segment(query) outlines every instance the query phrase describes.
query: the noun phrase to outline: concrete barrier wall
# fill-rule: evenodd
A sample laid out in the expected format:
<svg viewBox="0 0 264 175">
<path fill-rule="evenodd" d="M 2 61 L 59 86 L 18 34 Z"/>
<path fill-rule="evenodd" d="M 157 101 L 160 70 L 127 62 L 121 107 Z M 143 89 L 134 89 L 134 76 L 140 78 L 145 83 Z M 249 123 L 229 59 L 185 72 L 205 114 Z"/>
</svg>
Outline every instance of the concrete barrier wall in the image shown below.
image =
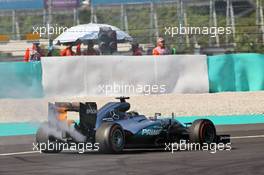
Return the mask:
<svg viewBox="0 0 264 175">
<path fill-rule="evenodd" d="M 257 54 L 249 53 L 247 54 L 230 54 L 226 55 L 212 56 L 208 57 L 208 72 L 210 88 L 211 93 L 217 92 L 232 91 L 257 91 L 264 90 L 264 54 Z"/>
<path fill-rule="evenodd" d="M 148 56 L 137 57 L 129 56 L 110 56 L 64 57 L 42 58 L 42 81 L 44 90 L 46 96 L 75 96 L 98 95 L 120 95 L 143 94 L 181 93 L 207 93 L 209 89 L 206 56 L 202 55 L 179 55 L 175 56 L 162 56 L 158 57 Z"/>
<path fill-rule="evenodd" d="M 187 55 L 165 56 L 156 57 L 150 56 L 135 57 L 131 56 L 109 56 L 65 57 L 48 57 L 42 59 L 42 63 L 38 62 L 31 63 L 17 62 L 4 62 L 0 63 L 0 98 L 35 98 L 61 96 L 113 95 L 151 94 L 174 93 L 198 93 L 234 91 L 255 91 L 264 90 L 264 54 L 230 54 L 228 55 L 223 55 L 207 57 L 203 55 Z"/>
</svg>

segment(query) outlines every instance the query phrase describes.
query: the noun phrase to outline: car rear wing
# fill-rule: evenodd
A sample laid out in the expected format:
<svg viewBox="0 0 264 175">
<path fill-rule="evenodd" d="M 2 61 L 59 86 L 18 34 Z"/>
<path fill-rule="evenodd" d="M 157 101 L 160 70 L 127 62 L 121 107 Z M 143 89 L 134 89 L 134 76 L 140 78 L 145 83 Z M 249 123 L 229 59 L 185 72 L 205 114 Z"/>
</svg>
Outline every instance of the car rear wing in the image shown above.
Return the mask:
<svg viewBox="0 0 264 175">
<path fill-rule="evenodd" d="M 83 131 L 93 132 L 96 125 L 97 117 L 97 104 L 94 102 L 88 102 L 84 103 L 80 103 L 80 108 L 79 106 L 80 112 L 79 110 L 80 120 L 80 126 Z"/>
<path fill-rule="evenodd" d="M 71 102 L 73 103 L 69 102 L 55 102 L 54 105 L 59 111 L 60 108 L 65 110 L 68 111 L 72 111 L 79 112 L 80 108 L 80 103 L 78 102 Z"/>
<path fill-rule="evenodd" d="M 94 102 L 88 102 L 84 103 L 76 102 L 73 103 L 69 102 L 56 102 L 54 103 L 49 103 L 48 110 L 48 118 L 51 123 L 57 123 L 57 121 L 67 121 L 68 115 L 67 117 L 67 112 L 71 111 L 78 112 L 79 114 L 79 125 L 80 129 L 84 132 L 93 131 L 96 125 L 97 115 L 97 104 Z"/>
</svg>

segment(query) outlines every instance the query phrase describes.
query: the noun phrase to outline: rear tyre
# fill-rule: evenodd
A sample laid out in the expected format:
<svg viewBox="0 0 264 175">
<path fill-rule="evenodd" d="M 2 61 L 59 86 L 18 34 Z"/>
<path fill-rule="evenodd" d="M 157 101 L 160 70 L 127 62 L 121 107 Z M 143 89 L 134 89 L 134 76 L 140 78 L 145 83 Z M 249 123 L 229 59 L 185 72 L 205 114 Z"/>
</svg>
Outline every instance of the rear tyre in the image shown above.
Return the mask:
<svg viewBox="0 0 264 175">
<path fill-rule="evenodd" d="M 58 153 L 62 151 L 61 147 L 60 147 L 59 143 L 56 138 L 49 134 L 49 130 L 51 126 L 50 126 L 48 122 L 44 122 L 37 131 L 36 136 L 36 142 L 38 143 L 38 147 L 41 152 L 44 153 Z"/>
<path fill-rule="evenodd" d="M 99 143 L 99 151 L 105 153 L 119 153 L 123 151 L 125 143 L 125 139 L 124 132 L 122 128 L 119 124 L 115 123 L 105 122 L 107 123 L 102 123 L 102 125 L 97 129 L 96 134 L 96 142 Z"/>
<path fill-rule="evenodd" d="M 217 138 L 216 134 L 216 130 L 214 125 L 211 120 L 205 119 L 198 119 L 200 120 L 195 120 L 191 126 L 189 128 L 189 138 L 191 143 L 201 143 L 199 144 L 207 143 L 209 144 L 214 143 L 216 142 L 216 138 Z"/>
</svg>

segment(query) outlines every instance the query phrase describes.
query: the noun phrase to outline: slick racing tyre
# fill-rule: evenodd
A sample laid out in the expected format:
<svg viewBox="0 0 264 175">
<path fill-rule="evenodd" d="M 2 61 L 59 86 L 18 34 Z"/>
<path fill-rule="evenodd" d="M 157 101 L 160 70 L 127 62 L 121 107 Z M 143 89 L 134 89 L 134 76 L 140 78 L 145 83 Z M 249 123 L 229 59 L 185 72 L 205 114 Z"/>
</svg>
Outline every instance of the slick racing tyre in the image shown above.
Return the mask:
<svg viewBox="0 0 264 175">
<path fill-rule="evenodd" d="M 36 141 L 38 145 L 39 150 L 43 153 L 58 153 L 62 151 L 62 149 L 60 147 L 59 143 L 56 138 L 52 136 L 49 133 L 49 129 L 50 131 L 51 127 L 48 122 L 44 122 L 39 128 L 37 131 L 36 136 Z"/>
<path fill-rule="evenodd" d="M 189 138 L 191 143 L 199 143 L 201 144 L 206 143 L 210 144 L 211 143 L 215 143 L 216 141 L 217 136 L 216 135 L 216 130 L 214 125 L 211 120 L 205 119 L 198 119 L 200 120 L 195 120 L 189 128 Z"/>
<path fill-rule="evenodd" d="M 99 143 L 99 151 L 105 153 L 118 153 L 122 152 L 125 144 L 125 139 L 124 132 L 121 126 L 118 124 L 117 123 L 105 122 L 106 123 L 102 123 L 102 124 L 96 131 L 96 142 Z"/>
</svg>

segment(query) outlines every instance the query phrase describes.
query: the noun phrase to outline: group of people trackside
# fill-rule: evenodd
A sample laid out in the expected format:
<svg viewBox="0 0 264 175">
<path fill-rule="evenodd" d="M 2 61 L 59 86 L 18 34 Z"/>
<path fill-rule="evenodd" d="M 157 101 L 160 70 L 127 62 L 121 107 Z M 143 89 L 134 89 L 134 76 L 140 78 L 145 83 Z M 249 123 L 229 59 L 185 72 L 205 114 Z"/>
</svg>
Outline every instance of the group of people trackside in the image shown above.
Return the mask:
<svg viewBox="0 0 264 175">
<path fill-rule="evenodd" d="M 76 48 L 76 52 L 74 52 L 72 48 L 73 46 L 73 44 L 68 44 L 65 49 L 64 49 L 60 52 L 60 56 L 70 56 L 87 55 L 99 55 L 100 53 L 99 51 L 94 48 L 94 42 L 92 41 L 88 41 L 87 45 L 87 49 L 83 51 L 81 51 L 81 43 L 77 44 Z"/>
<path fill-rule="evenodd" d="M 151 51 L 150 51 L 151 53 L 147 55 L 157 55 L 155 56 L 161 55 L 165 55 L 176 54 L 176 50 L 177 49 L 173 48 L 171 50 L 166 47 L 166 44 L 164 38 L 161 38 L 161 37 L 157 39 L 157 44 L 155 48 Z M 132 55 L 135 56 L 140 56 L 142 55 L 142 51 L 139 47 L 139 44 L 137 43 L 132 43 L 132 53 L 133 51 Z"/>
<path fill-rule="evenodd" d="M 31 50 L 30 48 L 27 48 L 25 53 L 24 56 L 24 60 L 25 62 L 36 61 L 40 61 L 41 57 L 45 55 L 43 50 L 41 49 L 40 44 L 41 43 L 35 42 L 37 43 L 33 43 Z"/>
<path fill-rule="evenodd" d="M 33 43 L 31 48 L 27 48 L 24 55 L 24 60 L 25 62 L 40 61 L 43 56 L 52 56 L 52 53 L 54 49 L 52 44 L 52 40 L 49 41 L 48 51 L 47 55 L 45 53 L 41 47 L 39 42 L 35 42 Z M 65 49 L 64 47 L 64 49 L 60 51 L 59 55 L 62 56 L 69 56 L 88 55 L 99 55 L 100 53 L 99 51 L 94 48 L 94 44 L 93 41 L 88 41 L 87 45 L 87 49 L 83 51 L 81 51 L 81 43 L 77 44 L 75 53 L 73 50 L 73 46 L 75 46 L 71 43 L 67 44 Z"/>
<path fill-rule="evenodd" d="M 90 40 L 85 44 L 87 44 L 87 48 L 86 49 L 82 51 L 81 48 L 81 43 L 77 44 L 76 47 L 76 51 L 73 51 L 73 43 L 68 43 L 64 49 L 60 51 L 59 55 L 62 56 L 68 56 L 89 55 L 100 55 L 100 51 L 94 48 L 94 42 Z M 24 60 L 25 62 L 36 61 L 40 61 L 41 57 L 45 55 L 43 50 L 41 49 L 40 44 L 40 43 L 35 42 L 37 43 L 33 43 L 32 48 L 27 48 L 24 56 Z M 166 44 L 164 39 L 160 37 L 160 38 L 157 39 L 157 44 L 155 48 L 153 49 L 151 54 L 156 56 L 161 55 L 165 55 L 176 54 L 176 50 L 175 48 L 171 50 L 166 47 Z M 140 48 L 138 43 L 134 41 L 131 45 L 132 55 L 135 56 L 139 56 L 143 55 L 142 52 L 142 48 Z M 52 56 L 53 47 L 52 42 L 51 40 L 48 48 L 48 52 L 47 56 Z"/>
<path fill-rule="evenodd" d="M 157 39 L 157 46 L 153 49 L 152 54 L 155 55 L 168 55 L 172 53 L 170 51 L 167 47 L 166 49 L 165 41 L 164 39 L 160 37 L 160 38 Z"/>
<path fill-rule="evenodd" d="M 40 61 L 41 59 L 41 57 L 46 56 L 52 56 L 53 54 L 54 49 L 52 40 L 49 40 L 49 42 L 47 50 L 47 54 L 45 54 L 44 50 L 40 47 L 40 43 L 39 42 L 35 42 L 33 43 L 31 48 L 27 48 L 24 55 L 24 60 L 25 62 Z"/>
</svg>

